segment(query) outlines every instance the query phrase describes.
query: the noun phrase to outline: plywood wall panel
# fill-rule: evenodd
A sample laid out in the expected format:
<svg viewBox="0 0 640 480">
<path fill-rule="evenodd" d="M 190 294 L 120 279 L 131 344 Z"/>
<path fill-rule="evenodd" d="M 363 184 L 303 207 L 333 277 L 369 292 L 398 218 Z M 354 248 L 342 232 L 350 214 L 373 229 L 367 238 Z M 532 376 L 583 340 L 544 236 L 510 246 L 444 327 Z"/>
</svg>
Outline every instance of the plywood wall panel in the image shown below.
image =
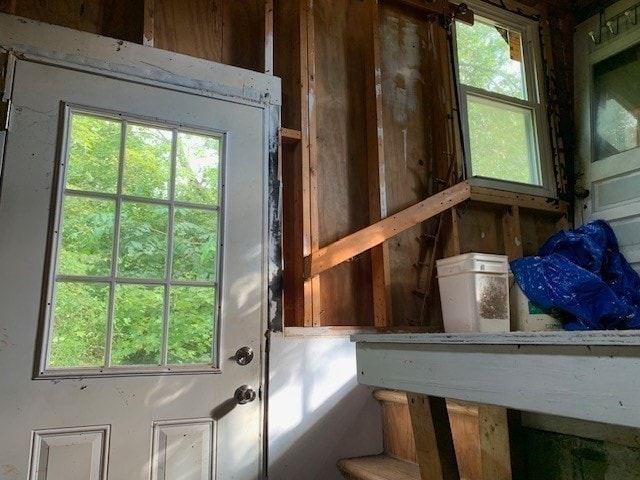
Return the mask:
<svg viewBox="0 0 640 480">
<path fill-rule="evenodd" d="M 458 222 L 462 253 L 474 252 L 496 254 L 504 254 L 504 245 L 502 233 L 502 214 L 503 208 L 493 206 L 486 204 L 471 204 L 458 209 L 459 218 Z"/>
<path fill-rule="evenodd" d="M 103 35 L 124 40 L 142 43 L 143 13 L 143 0 L 96 0 L 92 1 L 80 0 L 68 0 L 64 1 L 48 0 L 4 0 L 0 5 L 0 10 L 43 22 Z"/>
<path fill-rule="evenodd" d="M 538 250 L 548 238 L 554 234 L 558 229 L 557 225 L 558 217 L 533 211 L 520 209 L 520 218 L 523 246 L 523 253 L 525 256 L 536 255 Z"/>
<path fill-rule="evenodd" d="M 153 43 L 154 47 L 169 50 L 218 62 L 222 61 L 222 56 L 224 5 L 224 0 L 182 0 L 178 2 L 174 0 L 154 0 L 153 30 L 154 34 Z"/>
<path fill-rule="evenodd" d="M 222 63 L 258 71 L 264 71 L 264 39 L 265 33 L 264 29 L 265 5 L 264 0 L 225 0 L 224 6 Z"/>
<path fill-rule="evenodd" d="M 301 82 L 300 55 L 300 0 L 275 0 L 274 5 L 274 28 L 275 74 L 282 79 L 282 98 L 281 121 L 283 127 L 299 130 L 301 126 L 301 109 L 300 86 Z"/>
<path fill-rule="evenodd" d="M 316 71 L 315 103 L 317 118 L 319 241 L 322 247 L 369 224 L 367 173 L 367 148 L 364 53 L 363 49 L 370 41 L 365 30 L 355 27 L 366 12 L 367 4 L 358 0 L 316 0 L 314 4 Z M 360 325 L 373 324 L 370 255 L 365 254 L 321 275 L 321 325 L 354 324 L 355 318 Z"/>
<path fill-rule="evenodd" d="M 435 157 L 433 153 L 433 130 L 431 122 L 435 90 L 432 84 L 430 71 L 434 68 L 429 58 L 431 23 L 420 19 L 415 9 L 409 9 L 392 4 L 380 3 L 381 65 L 385 153 L 386 195 L 389 214 L 393 214 L 422 200 L 434 192 L 432 182 L 435 172 Z M 431 246 L 429 237 L 435 233 L 437 222 L 426 222 L 398 235 L 389 241 L 393 319 L 394 325 L 414 325 L 429 324 L 430 320 L 423 310 L 424 299 L 413 292 L 424 288 L 427 268 L 421 268 L 417 264 Z M 426 310 L 430 310 L 432 302 L 427 299 Z"/>
</svg>

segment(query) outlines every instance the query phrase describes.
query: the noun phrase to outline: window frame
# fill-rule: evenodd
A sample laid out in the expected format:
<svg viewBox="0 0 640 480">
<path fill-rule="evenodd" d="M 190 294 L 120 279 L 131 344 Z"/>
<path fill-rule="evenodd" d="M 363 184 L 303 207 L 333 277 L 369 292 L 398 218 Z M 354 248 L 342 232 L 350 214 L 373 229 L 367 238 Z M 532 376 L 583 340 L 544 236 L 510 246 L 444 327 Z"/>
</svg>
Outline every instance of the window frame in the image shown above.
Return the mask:
<svg viewBox="0 0 640 480">
<path fill-rule="evenodd" d="M 484 22 L 504 26 L 520 33 L 524 67 L 524 74 L 523 78 L 527 99 L 523 100 L 513 97 L 462 84 L 460 80 L 456 28 L 455 22 L 452 35 L 454 71 L 458 93 L 461 135 L 461 140 L 464 150 L 465 175 L 473 185 L 518 193 L 557 198 L 553 170 L 553 159 L 551 153 L 546 98 L 543 92 L 545 84 L 540 39 L 538 33 L 540 23 L 504 9 L 474 0 L 469 0 L 468 4 L 473 10 L 477 17 L 481 17 Z M 526 109 L 532 112 L 534 129 L 532 133 L 539 170 L 540 185 L 528 184 L 488 177 L 474 176 L 472 164 L 467 100 L 469 96 L 479 97 L 521 109 Z"/>
<path fill-rule="evenodd" d="M 38 363 L 34 378 L 63 378 L 185 374 L 221 374 L 221 339 L 222 277 L 224 257 L 224 225 L 226 172 L 225 165 L 228 154 L 227 132 L 137 115 L 67 102 L 62 102 L 58 132 L 58 141 L 47 246 L 41 313 L 41 333 L 38 337 Z M 60 229 L 65 198 L 71 119 L 74 113 L 85 114 L 121 122 L 121 141 L 118 162 L 118 188 L 115 197 L 116 203 L 122 202 L 124 197 L 134 202 L 136 198 L 150 205 L 167 205 L 170 213 L 176 205 L 189 202 L 177 202 L 171 197 L 161 200 L 125 195 L 121 191 L 123 176 L 122 168 L 125 154 L 127 125 L 131 124 L 215 137 L 219 139 L 220 144 L 217 205 L 207 210 L 216 211 L 218 228 L 217 237 L 216 279 L 210 282 L 202 281 L 169 281 L 166 276 L 152 283 L 159 285 L 208 284 L 203 286 L 215 289 L 215 306 L 213 314 L 212 362 L 198 364 L 128 365 L 89 367 L 67 367 L 53 368 L 49 365 L 54 314 L 54 298 L 57 282 L 57 267 L 62 237 Z M 168 298 L 164 300 L 161 346 L 164 358 L 166 354 L 165 344 L 168 344 L 168 316 L 170 307 Z M 119 284 L 149 285 L 148 279 L 135 278 L 130 282 L 116 282 L 110 273 L 109 281 L 101 282 L 114 287 Z M 113 327 L 113 310 L 109 309 L 106 327 L 105 348 L 109 349 Z M 173 215 L 169 214 L 167 226 L 167 250 L 170 246 L 169 238 L 172 234 Z M 114 243 L 117 244 L 118 227 L 120 223 L 119 210 L 115 209 Z M 172 145 L 171 168 L 171 179 L 175 183 L 175 145 Z M 110 293 L 108 308 L 115 302 L 115 291 Z M 188 204 L 197 209 L 197 204 Z M 170 185 L 171 192 L 176 185 Z M 83 276 L 90 280 L 95 277 Z"/>
</svg>

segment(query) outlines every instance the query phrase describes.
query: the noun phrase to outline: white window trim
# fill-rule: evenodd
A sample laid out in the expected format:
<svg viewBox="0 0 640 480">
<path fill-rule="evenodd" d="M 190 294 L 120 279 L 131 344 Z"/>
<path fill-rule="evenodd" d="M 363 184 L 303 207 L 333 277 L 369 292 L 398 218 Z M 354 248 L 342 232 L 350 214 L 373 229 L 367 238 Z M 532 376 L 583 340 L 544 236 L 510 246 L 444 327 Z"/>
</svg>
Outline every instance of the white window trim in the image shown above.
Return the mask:
<svg viewBox="0 0 640 480">
<path fill-rule="evenodd" d="M 472 185 L 520 193 L 549 197 L 557 197 L 550 144 L 546 98 L 542 91 L 545 85 L 540 40 L 538 33 L 539 23 L 503 9 L 475 0 L 466 2 L 476 15 L 486 20 L 510 27 L 521 32 L 525 75 L 524 79 L 528 100 L 523 100 L 460 84 L 458 73 L 459 69 L 455 28 L 453 37 L 454 65 L 459 95 L 459 110 L 461 118 L 462 137 L 466 175 Z M 536 150 L 539 160 L 541 185 L 540 186 L 483 177 L 473 176 L 468 120 L 467 98 L 469 94 L 497 100 L 503 103 L 530 109 L 533 115 L 535 128 Z"/>
<path fill-rule="evenodd" d="M 174 374 L 203 374 L 220 373 L 221 309 L 221 274 L 224 258 L 224 207 L 226 191 L 225 162 L 227 151 L 226 132 L 179 124 L 168 123 L 138 115 L 133 115 L 80 105 L 65 103 L 62 107 L 62 117 L 59 128 L 59 137 L 60 145 L 56 169 L 56 190 L 51 215 L 51 225 L 47 250 L 47 270 L 43 307 L 43 335 L 39 336 L 40 346 L 38 369 L 34 378 L 57 378 L 96 377 Z M 61 239 L 60 230 L 67 169 L 68 147 L 71 113 L 78 112 L 131 123 L 192 133 L 220 137 L 220 156 L 218 198 L 217 207 L 208 209 L 217 212 L 218 226 L 216 280 L 212 282 L 173 281 L 168 283 L 179 285 L 192 285 L 213 286 L 215 290 L 215 299 L 212 362 L 206 364 L 164 365 L 128 365 L 89 367 L 69 367 L 53 368 L 49 366 L 55 289 L 57 281 L 57 263 Z M 163 315 L 163 331 L 162 362 L 166 361 L 166 339 L 168 323 Z M 132 284 L 150 284 L 165 285 L 168 280 L 133 279 Z M 106 348 L 111 341 L 113 314 L 110 310 L 107 321 Z M 120 220 L 117 210 L 114 234 L 116 236 Z M 125 142 L 122 141 L 119 162 L 123 161 Z M 170 199 L 161 203 L 173 206 L 180 203 Z M 165 299 L 164 316 L 168 315 L 168 299 Z M 109 276 L 107 283 L 114 283 L 117 278 Z M 168 231 L 172 229 L 173 218 L 169 218 Z M 151 199 L 142 199 L 146 203 L 156 203 Z M 120 167 L 118 184 L 120 185 L 122 172 Z M 94 277 L 88 276 L 81 277 L 89 281 Z M 98 193 L 93 197 L 101 197 Z M 111 298 L 108 305 L 112 305 Z M 123 197 L 119 191 L 118 196 Z"/>
</svg>

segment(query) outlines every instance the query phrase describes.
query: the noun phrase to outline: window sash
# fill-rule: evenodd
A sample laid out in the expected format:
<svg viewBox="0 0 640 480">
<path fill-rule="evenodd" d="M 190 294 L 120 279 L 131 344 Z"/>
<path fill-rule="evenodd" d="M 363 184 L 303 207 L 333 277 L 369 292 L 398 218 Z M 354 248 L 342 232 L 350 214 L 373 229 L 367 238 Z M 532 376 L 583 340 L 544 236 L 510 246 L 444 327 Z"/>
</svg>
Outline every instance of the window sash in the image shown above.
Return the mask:
<svg viewBox="0 0 640 480">
<path fill-rule="evenodd" d="M 553 182 L 551 165 L 552 161 L 548 136 L 548 122 L 546 114 L 546 108 L 541 91 L 543 80 L 542 54 L 538 34 L 538 23 L 509 11 L 474 0 L 467 3 L 484 22 L 519 32 L 521 36 L 524 71 L 524 80 L 527 93 L 527 101 L 513 97 L 470 86 L 460 83 L 457 42 L 454 25 L 453 45 L 455 74 L 458 81 L 459 103 L 464 151 L 464 159 L 468 178 L 476 185 L 528 194 L 555 197 L 557 193 L 552 189 Z M 530 109 L 533 113 L 534 121 L 534 135 L 537 141 L 536 147 L 541 185 L 527 184 L 485 177 L 472 177 L 472 164 L 467 99 L 469 95 L 486 98 L 501 103 Z"/>
</svg>

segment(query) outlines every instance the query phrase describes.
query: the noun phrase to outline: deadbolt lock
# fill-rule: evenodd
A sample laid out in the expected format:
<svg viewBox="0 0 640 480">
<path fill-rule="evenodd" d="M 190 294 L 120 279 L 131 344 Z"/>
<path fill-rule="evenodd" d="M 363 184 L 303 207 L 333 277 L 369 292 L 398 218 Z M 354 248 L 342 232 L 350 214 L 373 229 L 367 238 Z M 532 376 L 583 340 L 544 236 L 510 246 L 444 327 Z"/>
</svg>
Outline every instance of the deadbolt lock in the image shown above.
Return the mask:
<svg viewBox="0 0 640 480">
<path fill-rule="evenodd" d="M 254 353 L 252 349 L 248 346 L 244 346 L 237 350 L 235 354 L 235 358 L 237 363 L 242 366 L 248 365 L 252 361 L 254 357 Z"/>
</svg>

